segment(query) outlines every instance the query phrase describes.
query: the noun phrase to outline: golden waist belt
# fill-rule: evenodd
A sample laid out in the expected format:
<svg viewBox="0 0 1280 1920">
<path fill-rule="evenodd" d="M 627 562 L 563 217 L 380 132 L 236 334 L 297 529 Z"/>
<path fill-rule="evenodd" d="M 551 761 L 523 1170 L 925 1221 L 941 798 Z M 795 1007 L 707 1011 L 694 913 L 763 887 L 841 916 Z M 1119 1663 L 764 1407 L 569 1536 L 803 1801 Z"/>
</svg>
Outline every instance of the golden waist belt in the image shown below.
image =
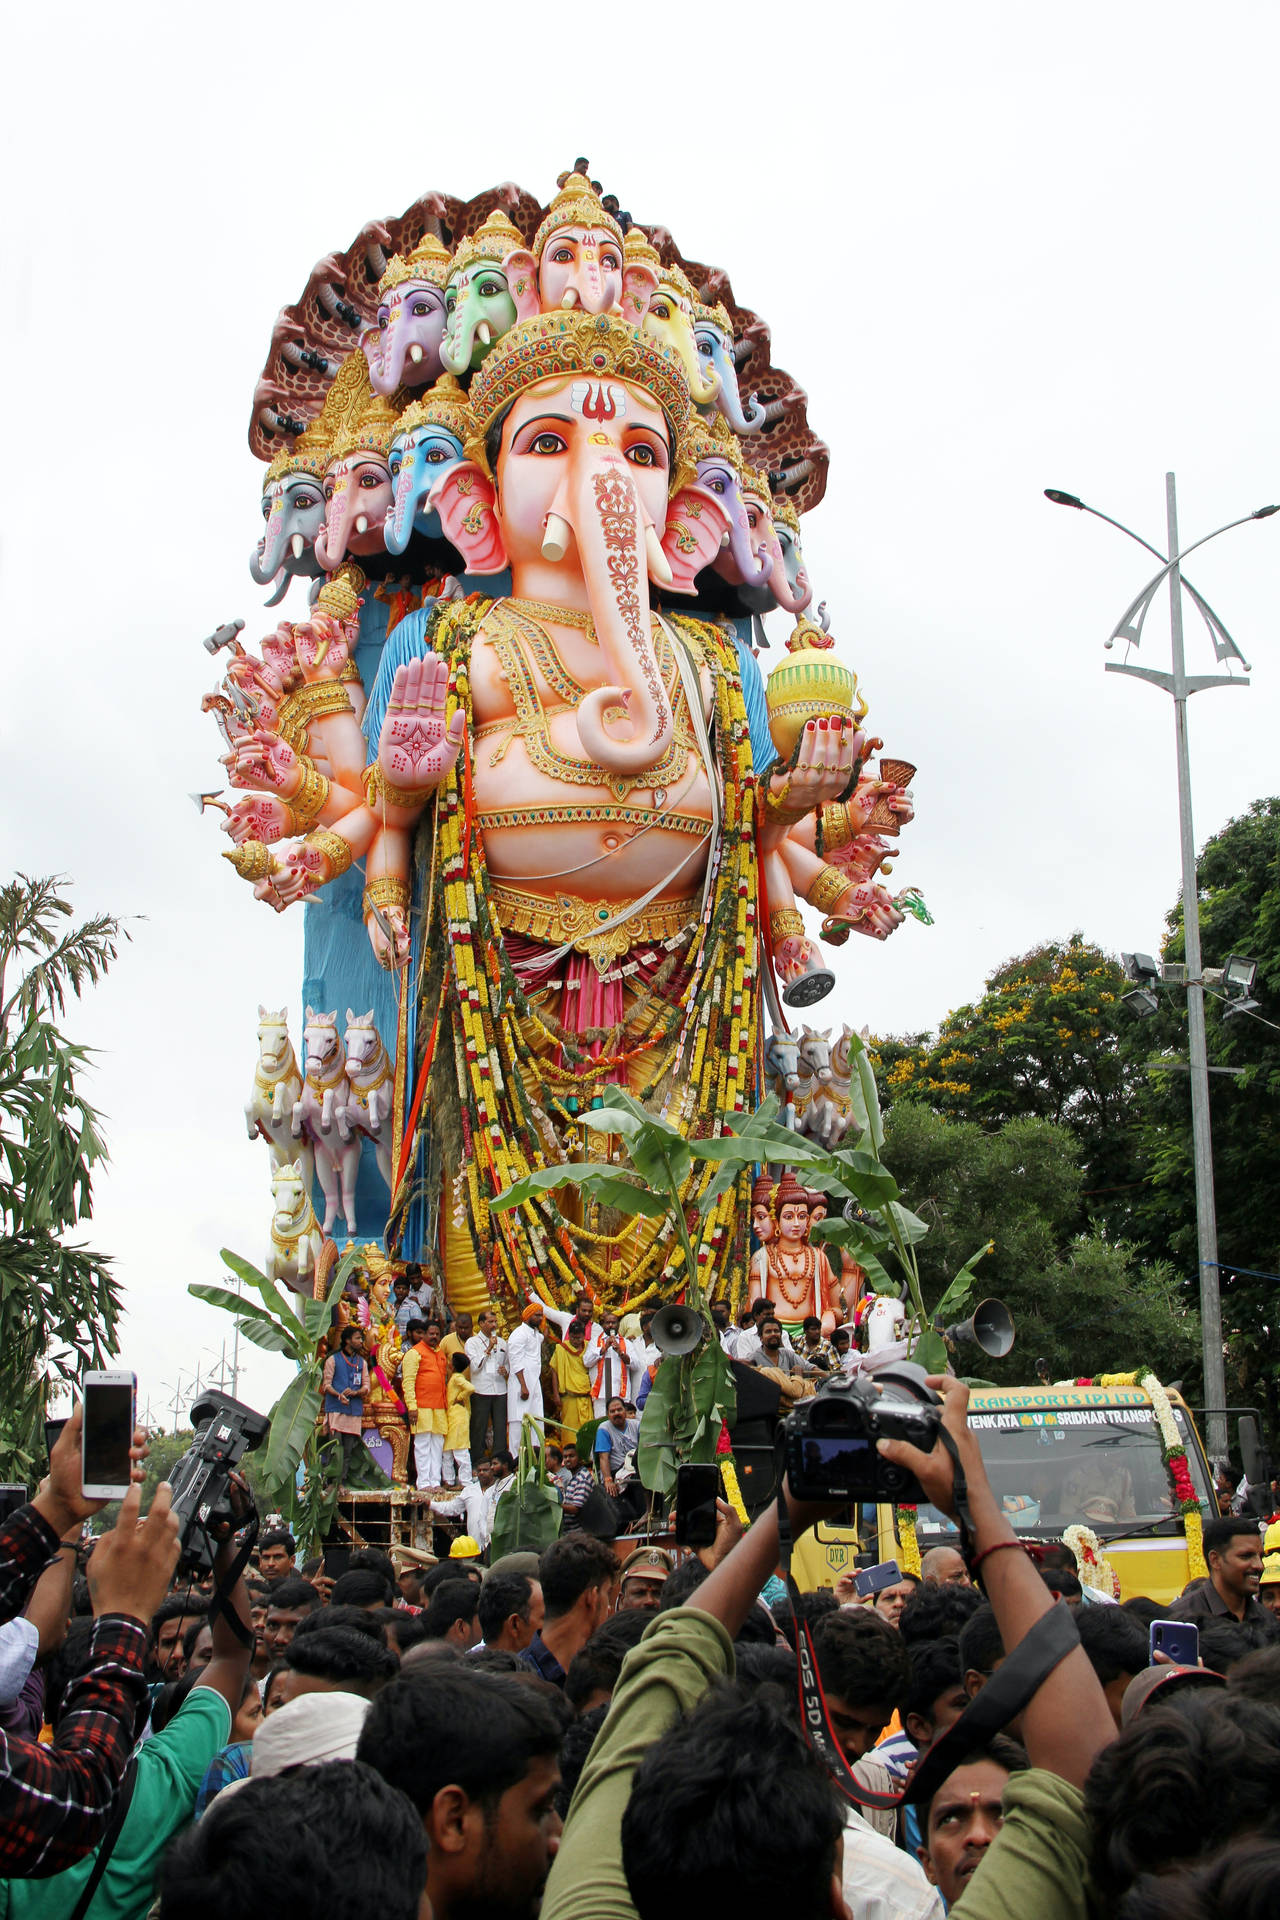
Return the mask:
<svg viewBox="0 0 1280 1920">
<path fill-rule="evenodd" d="M 701 909 L 701 894 L 679 901 L 654 902 L 629 917 L 620 925 L 597 930 L 631 904 L 590 902 L 564 893 L 551 899 L 492 882 L 488 891 L 489 904 L 504 931 L 522 934 L 553 946 L 568 946 L 589 956 L 602 972 L 612 959 L 641 944 L 666 941 L 695 926 Z"/>
<path fill-rule="evenodd" d="M 712 831 L 711 821 L 704 816 L 662 810 L 651 807 L 585 803 L 581 805 L 530 805 L 476 814 L 476 825 L 483 831 L 520 827 L 588 823 L 599 823 L 629 827 L 656 828 L 708 838 Z"/>
</svg>

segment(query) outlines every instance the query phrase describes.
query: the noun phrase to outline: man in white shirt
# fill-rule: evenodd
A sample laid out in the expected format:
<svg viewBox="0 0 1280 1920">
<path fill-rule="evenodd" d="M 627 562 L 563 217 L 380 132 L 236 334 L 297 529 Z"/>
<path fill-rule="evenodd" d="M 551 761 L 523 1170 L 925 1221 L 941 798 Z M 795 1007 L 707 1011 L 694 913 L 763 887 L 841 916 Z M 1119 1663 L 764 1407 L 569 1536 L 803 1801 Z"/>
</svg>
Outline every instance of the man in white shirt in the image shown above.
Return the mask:
<svg viewBox="0 0 1280 1920">
<path fill-rule="evenodd" d="M 496 1313 L 487 1308 L 479 1317 L 479 1330 L 464 1343 L 473 1391 L 470 1412 L 470 1450 L 473 1463 L 482 1459 L 487 1451 L 503 1446 L 506 1436 L 508 1369 L 508 1343 L 500 1335 Z"/>
<path fill-rule="evenodd" d="M 724 1352 L 731 1359 L 736 1358 L 737 1346 L 737 1333 L 732 1324 L 728 1303 L 722 1300 L 711 1303 L 711 1317 L 714 1329 Z"/>
<path fill-rule="evenodd" d="M 638 1386 L 638 1378 L 633 1381 L 632 1344 L 621 1337 L 617 1313 L 606 1309 L 601 1315 L 594 1337 L 588 1341 L 584 1353 L 584 1362 L 590 1376 L 594 1412 L 597 1419 L 604 1419 L 611 1398 L 620 1397 L 625 1401 L 634 1400 L 634 1391 Z"/>
<path fill-rule="evenodd" d="M 508 1448 L 514 1456 L 519 1449 L 523 1417 L 530 1416 L 534 1421 L 534 1445 L 541 1446 L 545 1410 L 541 1377 L 545 1322 L 549 1317 L 563 1333 L 574 1316 L 535 1300 L 524 1309 L 520 1324 L 513 1331 L 508 1342 L 507 1410 L 508 1428 Z"/>
<path fill-rule="evenodd" d="M 491 1459 L 480 1462 L 476 1470 L 476 1477 L 454 1496 L 431 1500 L 431 1512 L 450 1518 L 463 1516 L 466 1533 L 476 1540 L 482 1551 L 487 1551 L 491 1541 L 497 1500 L 515 1481 L 515 1460 L 506 1451 L 497 1451 Z"/>
</svg>

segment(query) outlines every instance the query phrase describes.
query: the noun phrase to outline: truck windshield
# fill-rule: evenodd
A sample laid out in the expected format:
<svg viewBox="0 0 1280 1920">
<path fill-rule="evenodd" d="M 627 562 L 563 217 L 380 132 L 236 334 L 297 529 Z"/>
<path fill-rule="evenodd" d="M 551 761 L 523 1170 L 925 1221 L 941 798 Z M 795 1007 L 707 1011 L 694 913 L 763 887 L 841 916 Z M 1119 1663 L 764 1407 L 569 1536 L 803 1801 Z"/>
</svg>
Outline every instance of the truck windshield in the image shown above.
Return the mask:
<svg viewBox="0 0 1280 1920">
<path fill-rule="evenodd" d="M 1020 1534 L 1057 1536 L 1070 1524 L 1086 1524 L 1104 1538 L 1137 1529 L 1154 1534 L 1183 1530 L 1150 1407 L 1093 1406 L 1023 1413 L 970 1411 L 970 1425 L 978 1436 L 987 1473 L 1011 1523 Z M 1182 1409 L 1173 1408 L 1193 1482 L 1204 1512 L 1216 1514 L 1198 1448 Z M 953 1533 L 954 1525 L 932 1506 L 921 1507 L 916 1522 L 922 1534 Z"/>
</svg>

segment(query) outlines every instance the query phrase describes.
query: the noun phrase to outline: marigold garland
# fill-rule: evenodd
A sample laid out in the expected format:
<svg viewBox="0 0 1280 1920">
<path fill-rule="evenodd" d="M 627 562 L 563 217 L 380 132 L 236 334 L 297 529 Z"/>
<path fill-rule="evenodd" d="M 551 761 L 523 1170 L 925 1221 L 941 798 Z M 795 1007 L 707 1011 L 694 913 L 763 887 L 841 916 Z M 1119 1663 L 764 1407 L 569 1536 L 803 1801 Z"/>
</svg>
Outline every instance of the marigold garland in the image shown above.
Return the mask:
<svg viewBox="0 0 1280 1920">
<path fill-rule="evenodd" d="M 516 1211 L 491 1215 L 488 1201 L 527 1173 L 587 1153 L 603 1158 L 606 1143 L 577 1126 L 577 1114 L 603 1102 L 621 1067 L 634 1094 L 691 1136 L 715 1136 L 721 1112 L 748 1112 L 755 1103 L 759 1043 L 757 874 L 753 825 L 756 793 L 746 712 L 734 646 L 718 628 L 677 615 L 671 619 L 711 677 L 722 817 L 703 919 L 668 943 L 668 956 L 595 1055 L 589 1037 L 568 1034 L 545 1008 L 556 982 L 527 993 L 514 972 L 490 904 L 482 835 L 474 827 L 468 753 L 443 783 L 428 820 L 437 837 L 438 884 L 426 936 L 445 957 L 434 979 L 435 1005 L 420 1008 L 419 1034 L 442 1025 L 426 1111 L 459 1108 L 467 1223 L 478 1266 L 496 1299 L 515 1309 L 532 1296 L 566 1307 L 583 1288 L 602 1302 L 630 1310 L 680 1292 L 684 1255 L 666 1222 L 621 1216 L 611 1231 L 591 1204 L 563 1213 L 556 1192 L 541 1194 Z M 704 1225 L 698 1258 L 703 1284 L 736 1300 L 747 1284 L 749 1169 L 727 1188 Z M 438 606 L 428 624 L 427 641 L 451 667 L 446 719 L 460 710 L 471 724 L 469 650 L 490 603 L 475 600 Z M 681 1193 L 686 1210 L 699 1202 L 718 1174 L 714 1163 L 695 1162 Z"/>
<path fill-rule="evenodd" d="M 1119 1577 L 1111 1563 L 1102 1550 L 1099 1538 L 1090 1527 L 1077 1523 L 1063 1530 L 1063 1542 L 1074 1554 L 1080 1581 L 1096 1591 L 1118 1600 L 1121 1592 Z"/>
<path fill-rule="evenodd" d="M 1203 1549 L 1203 1521 L 1187 1462 L 1186 1453 L 1166 1390 L 1150 1368 L 1140 1367 L 1133 1371 L 1099 1376 L 1097 1380 L 1079 1379 L 1074 1384 L 1085 1386 L 1096 1384 L 1104 1388 L 1137 1386 L 1148 1395 L 1161 1442 L 1163 1461 L 1170 1478 L 1176 1500 L 1183 1519 L 1187 1542 L 1189 1578 L 1208 1578 L 1208 1569 Z"/>
<path fill-rule="evenodd" d="M 913 1505 L 898 1505 L 895 1510 L 895 1524 L 899 1545 L 900 1568 L 903 1573 L 920 1577 L 921 1561 L 917 1533 L 917 1507 Z"/>
</svg>

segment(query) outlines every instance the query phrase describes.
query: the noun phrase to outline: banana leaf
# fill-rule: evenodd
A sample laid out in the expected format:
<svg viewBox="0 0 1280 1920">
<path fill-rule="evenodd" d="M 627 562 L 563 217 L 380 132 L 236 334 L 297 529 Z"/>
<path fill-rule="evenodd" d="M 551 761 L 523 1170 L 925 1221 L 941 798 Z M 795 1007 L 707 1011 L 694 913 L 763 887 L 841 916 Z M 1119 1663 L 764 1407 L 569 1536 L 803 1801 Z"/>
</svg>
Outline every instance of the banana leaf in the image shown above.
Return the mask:
<svg viewBox="0 0 1280 1920">
<path fill-rule="evenodd" d="M 994 1243 L 989 1241 L 973 1255 L 960 1269 L 944 1293 L 934 1310 L 934 1321 L 943 1322 L 966 1302 L 976 1283 L 975 1268 L 978 1262 L 993 1249 Z"/>
<path fill-rule="evenodd" d="M 294 1312 L 281 1288 L 253 1265 L 225 1247 L 220 1252 L 220 1257 L 224 1263 L 245 1285 L 253 1288 L 261 1295 L 267 1307 L 278 1315 L 282 1323 L 293 1328 L 301 1341 L 304 1331 L 302 1323 Z"/>
<path fill-rule="evenodd" d="M 666 1357 L 658 1367 L 642 1414 L 637 1459 L 641 1483 L 650 1491 L 668 1495 L 674 1490 L 677 1466 L 683 1462 L 710 1463 L 715 1459 L 722 1424 L 731 1426 L 736 1414 L 736 1388 L 731 1369 L 718 1338 L 708 1338 L 693 1355 Z"/>
<path fill-rule="evenodd" d="M 269 1489 L 278 1496 L 293 1483 L 299 1464 L 315 1426 L 321 1403 L 320 1369 L 313 1365 L 300 1371 L 283 1392 L 271 1410 L 269 1431 L 262 1460 L 262 1477 Z"/>
<path fill-rule="evenodd" d="M 670 1201 L 665 1195 L 655 1194 L 646 1186 L 616 1167 L 589 1163 L 564 1163 L 534 1170 L 490 1201 L 491 1211 L 505 1211 L 524 1204 L 537 1194 L 570 1184 L 578 1186 L 603 1204 L 651 1218 L 660 1218 L 670 1210 Z"/>
<path fill-rule="evenodd" d="M 940 1334 L 930 1330 L 921 1335 L 910 1352 L 910 1358 L 930 1374 L 941 1374 L 946 1371 L 948 1363 L 948 1349 Z"/>
<path fill-rule="evenodd" d="M 280 1326 L 277 1317 L 267 1309 L 222 1287 L 205 1283 L 193 1282 L 188 1284 L 188 1292 L 198 1299 L 232 1313 L 248 1336 L 256 1339 L 256 1335 L 248 1331 L 251 1326 L 261 1326 L 277 1336 L 281 1344 L 268 1350 L 295 1352 L 295 1345 Z M 258 1340 L 257 1344 L 268 1346 L 267 1340 Z"/>
</svg>

